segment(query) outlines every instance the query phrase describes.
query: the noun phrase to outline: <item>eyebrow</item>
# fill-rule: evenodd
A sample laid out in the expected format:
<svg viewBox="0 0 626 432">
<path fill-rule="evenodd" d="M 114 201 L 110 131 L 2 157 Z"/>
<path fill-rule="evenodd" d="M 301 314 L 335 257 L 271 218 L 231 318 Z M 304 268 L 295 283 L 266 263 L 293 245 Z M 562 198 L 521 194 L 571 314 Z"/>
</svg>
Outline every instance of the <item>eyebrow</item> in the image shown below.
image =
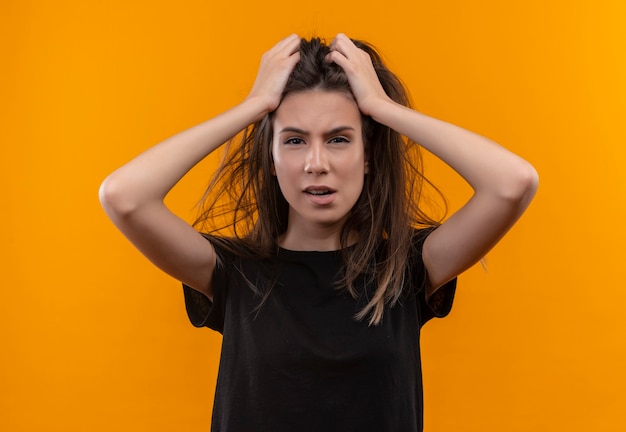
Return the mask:
<svg viewBox="0 0 626 432">
<path fill-rule="evenodd" d="M 325 136 L 332 135 L 348 130 L 355 131 L 355 128 L 348 126 L 338 126 L 324 133 Z M 289 132 L 293 133 L 297 133 L 303 135 L 309 135 L 309 132 L 299 128 L 295 127 L 285 127 L 279 132 L 280 134 Z"/>
</svg>

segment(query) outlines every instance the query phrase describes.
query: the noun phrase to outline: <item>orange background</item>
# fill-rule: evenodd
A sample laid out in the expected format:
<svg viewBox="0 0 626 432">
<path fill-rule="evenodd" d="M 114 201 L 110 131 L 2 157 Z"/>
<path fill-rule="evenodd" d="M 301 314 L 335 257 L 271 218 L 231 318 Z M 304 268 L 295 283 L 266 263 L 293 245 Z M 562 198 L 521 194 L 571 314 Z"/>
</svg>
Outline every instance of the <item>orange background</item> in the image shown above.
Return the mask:
<svg viewBox="0 0 626 432">
<path fill-rule="evenodd" d="M 180 285 L 151 266 L 115 229 L 98 206 L 97 187 L 108 173 L 146 148 L 229 107 L 246 96 L 262 53 L 286 34 L 333 36 L 338 32 L 374 42 L 409 86 L 418 109 L 491 137 L 532 162 L 540 173 L 540 191 L 525 217 L 489 256 L 487 274 L 478 266 L 462 276 L 453 314 L 426 327 L 423 339 L 427 431 L 626 431 L 626 335 L 626 293 L 623 275 L 626 180 L 626 3 L 620 0 L 443 1 L 246 2 L 186 1 L 50 1 L 4 0 L 0 6 L 0 95 L 2 286 L 0 298 L 0 429 L 5 431 L 208 430 L 220 343 L 218 334 L 192 328 L 186 318 Z M 209 161 L 185 179 L 167 200 L 178 213 L 190 220 L 212 166 Z M 453 210 L 469 196 L 468 186 L 440 162 L 429 159 L 427 174 L 446 192 Z"/>
</svg>

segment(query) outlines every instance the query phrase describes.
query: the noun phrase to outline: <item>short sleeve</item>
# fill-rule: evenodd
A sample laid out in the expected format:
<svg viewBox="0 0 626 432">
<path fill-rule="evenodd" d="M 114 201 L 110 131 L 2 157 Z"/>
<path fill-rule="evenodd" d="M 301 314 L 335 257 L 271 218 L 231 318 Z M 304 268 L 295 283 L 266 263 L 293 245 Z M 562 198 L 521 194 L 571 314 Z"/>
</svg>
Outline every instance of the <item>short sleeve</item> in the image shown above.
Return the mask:
<svg viewBox="0 0 626 432">
<path fill-rule="evenodd" d="M 415 272 L 413 278 L 414 284 L 417 288 L 418 308 L 420 327 L 433 318 L 442 318 L 446 316 L 450 313 L 453 303 L 456 289 L 457 277 L 454 278 L 439 288 L 431 297 L 427 302 L 426 297 L 425 287 L 427 275 L 425 267 L 422 259 L 422 249 L 425 239 L 437 228 L 429 228 L 416 231 L 413 239 L 411 252 L 412 256 L 412 270 Z"/>
<path fill-rule="evenodd" d="M 227 288 L 226 267 L 227 269 L 227 259 L 225 251 L 218 246 L 216 242 L 212 242 L 218 256 L 217 263 L 215 267 L 212 281 L 213 293 L 213 302 L 204 294 L 184 284 L 183 288 L 186 311 L 190 322 L 196 327 L 207 327 L 222 333 L 224 324 L 225 299 Z"/>
<path fill-rule="evenodd" d="M 425 296 L 425 291 L 423 290 L 419 293 L 420 298 L 419 305 L 420 309 L 419 313 L 420 317 L 420 324 L 423 325 L 431 319 L 434 318 L 442 318 L 446 316 L 450 313 L 453 303 L 456 287 L 457 278 L 456 277 L 439 288 L 431 297 L 427 302 Z"/>
</svg>

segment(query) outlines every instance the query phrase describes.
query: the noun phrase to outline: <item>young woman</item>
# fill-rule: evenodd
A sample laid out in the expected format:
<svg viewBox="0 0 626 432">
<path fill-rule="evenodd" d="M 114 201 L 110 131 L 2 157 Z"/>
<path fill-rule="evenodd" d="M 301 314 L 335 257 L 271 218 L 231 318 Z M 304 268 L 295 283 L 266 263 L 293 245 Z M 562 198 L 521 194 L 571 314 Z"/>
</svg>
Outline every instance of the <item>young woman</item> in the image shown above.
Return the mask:
<svg viewBox="0 0 626 432">
<path fill-rule="evenodd" d="M 212 423 L 214 431 L 422 431 L 422 390 L 419 339 L 421 326 L 433 316 L 445 316 L 451 308 L 457 276 L 478 261 L 499 241 L 526 209 L 537 188 L 537 174 L 530 164 L 486 138 L 412 110 L 403 86 L 370 46 L 340 34 L 328 45 L 317 39 L 306 41 L 293 34 L 281 41 L 264 55 L 253 87 L 245 101 L 222 114 L 154 146 L 110 175 L 101 186 L 101 201 L 110 219 L 153 264 L 183 282 L 188 313 L 194 325 L 211 327 L 224 335 Z M 416 142 L 456 170 L 475 190 L 468 202 L 441 224 L 429 218 L 419 207 L 422 183 Z M 194 227 L 172 214 L 162 202 L 167 193 L 195 164 L 243 130 L 242 142 L 231 145 L 204 199 L 205 207 Z"/>
</svg>

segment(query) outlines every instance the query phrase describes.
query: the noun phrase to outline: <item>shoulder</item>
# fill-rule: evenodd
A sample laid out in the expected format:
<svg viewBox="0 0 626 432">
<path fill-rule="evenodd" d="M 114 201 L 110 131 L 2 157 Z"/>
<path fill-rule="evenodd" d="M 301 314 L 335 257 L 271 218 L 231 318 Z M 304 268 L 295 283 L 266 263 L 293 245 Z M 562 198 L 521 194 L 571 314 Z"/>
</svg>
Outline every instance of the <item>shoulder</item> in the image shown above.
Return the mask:
<svg viewBox="0 0 626 432">
<path fill-rule="evenodd" d="M 412 229 L 412 245 L 422 247 L 423 243 L 430 234 L 438 228 L 438 225 L 431 226 L 419 227 Z"/>
<path fill-rule="evenodd" d="M 410 265 L 413 266 L 417 264 L 423 267 L 424 263 L 422 258 L 424 245 L 426 240 L 431 233 L 437 229 L 437 226 L 428 227 L 414 228 L 412 231 L 409 251 Z"/>
<path fill-rule="evenodd" d="M 261 260 L 268 257 L 268 254 L 263 254 L 258 249 L 253 247 L 248 241 L 241 239 L 230 237 L 218 236 L 210 234 L 202 234 L 212 245 L 216 252 L 218 263 L 218 265 L 223 265 L 230 264 L 236 261 L 247 260 Z"/>
<path fill-rule="evenodd" d="M 430 227 L 426 227 L 414 228 L 411 234 L 411 238 L 409 247 L 407 253 L 406 270 L 406 274 L 411 285 L 410 290 L 413 293 L 425 291 L 428 287 L 428 276 L 423 257 L 423 252 L 424 244 L 429 235 L 438 227 L 432 226 Z"/>
<path fill-rule="evenodd" d="M 272 253 L 264 253 L 244 239 L 209 235 L 204 234 L 205 238 L 211 242 L 216 252 L 216 263 L 214 276 L 223 286 L 238 285 L 250 286 L 254 292 L 258 291 L 256 285 L 262 281 L 266 282 L 275 278 L 278 271 L 284 267 L 279 250 Z"/>
</svg>

